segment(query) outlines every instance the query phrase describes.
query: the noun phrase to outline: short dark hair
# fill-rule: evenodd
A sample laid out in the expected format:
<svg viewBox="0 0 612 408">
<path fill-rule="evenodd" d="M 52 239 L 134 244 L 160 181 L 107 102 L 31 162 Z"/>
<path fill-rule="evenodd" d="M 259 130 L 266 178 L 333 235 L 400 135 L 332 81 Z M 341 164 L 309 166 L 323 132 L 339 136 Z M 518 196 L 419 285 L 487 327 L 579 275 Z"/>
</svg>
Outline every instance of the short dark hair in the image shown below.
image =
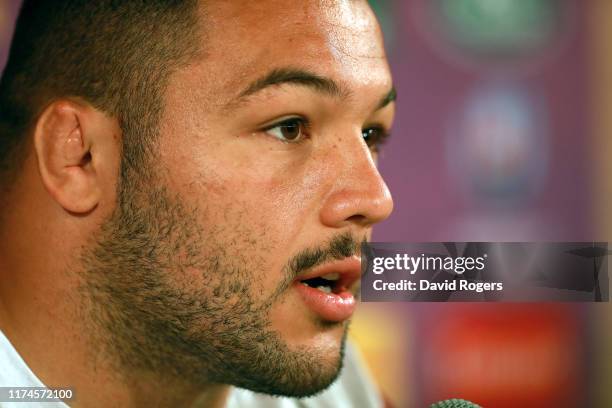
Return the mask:
<svg viewBox="0 0 612 408">
<path fill-rule="evenodd" d="M 7 65 L 0 81 L 0 178 L 5 179 L 19 163 L 25 135 L 43 109 L 53 100 L 62 97 L 75 97 L 83 99 L 98 109 L 118 119 L 124 135 L 123 146 L 122 175 L 126 166 L 136 171 L 145 161 L 157 131 L 157 123 L 163 108 L 163 94 L 170 72 L 187 63 L 199 54 L 198 0 L 25 0 L 18 18 Z"/>
</svg>

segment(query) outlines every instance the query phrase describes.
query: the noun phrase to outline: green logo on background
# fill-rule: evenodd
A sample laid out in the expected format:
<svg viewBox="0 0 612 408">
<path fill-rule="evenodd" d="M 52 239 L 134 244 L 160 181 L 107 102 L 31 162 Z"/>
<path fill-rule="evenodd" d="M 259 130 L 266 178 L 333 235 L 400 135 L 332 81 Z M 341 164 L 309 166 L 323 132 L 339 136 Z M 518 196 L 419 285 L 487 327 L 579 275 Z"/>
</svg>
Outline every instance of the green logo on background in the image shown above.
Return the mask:
<svg viewBox="0 0 612 408">
<path fill-rule="evenodd" d="M 437 13 L 441 21 L 447 40 L 462 48 L 478 53 L 503 55 L 527 52 L 540 49 L 549 45 L 555 39 L 559 32 L 561 9 L 564 1 L 554 0 L 435 0 L 437 4 Z"/>
</svg>

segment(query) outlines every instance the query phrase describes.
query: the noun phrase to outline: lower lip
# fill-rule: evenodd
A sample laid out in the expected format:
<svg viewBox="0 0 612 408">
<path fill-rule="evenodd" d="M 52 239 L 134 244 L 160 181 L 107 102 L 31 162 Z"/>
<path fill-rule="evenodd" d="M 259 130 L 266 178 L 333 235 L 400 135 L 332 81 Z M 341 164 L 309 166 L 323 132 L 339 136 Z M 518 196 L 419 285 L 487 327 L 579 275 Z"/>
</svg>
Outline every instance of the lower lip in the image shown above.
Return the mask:
<svg viewBox="0 0 612 408">
<path fill-rule="evenodd" d="M 356 302 L 352 293 L 348 291 L 344 291 L 340 293 L 326 293 L 299 282 L 295 282 L 296 288 L 302 297 L 307 306 L 324 320 L 332 322 L 340 322 L 349 319 L 355 310 Z"/>
</svg>

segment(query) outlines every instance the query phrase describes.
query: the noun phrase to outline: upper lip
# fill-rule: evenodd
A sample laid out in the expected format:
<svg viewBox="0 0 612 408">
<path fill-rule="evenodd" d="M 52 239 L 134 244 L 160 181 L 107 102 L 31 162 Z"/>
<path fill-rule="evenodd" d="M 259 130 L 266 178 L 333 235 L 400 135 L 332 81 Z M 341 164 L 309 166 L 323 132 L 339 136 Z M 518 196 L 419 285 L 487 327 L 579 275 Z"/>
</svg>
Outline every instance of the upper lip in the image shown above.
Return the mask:
<svg viewBox="0 0 612 408">
<path fill-rule="evenodd" d="M 337 260 L 331 261 L 310 270 L 297 276 L 295 281 L 302 281 L 334 273 L 338 273 L 339 277 L 335 284 L 333 290 L 335 294 L 342 291 L 351 289 L 354 284 L 358 281 L 361 275 L 361 259 L 358 255 Z"/>
</svg>

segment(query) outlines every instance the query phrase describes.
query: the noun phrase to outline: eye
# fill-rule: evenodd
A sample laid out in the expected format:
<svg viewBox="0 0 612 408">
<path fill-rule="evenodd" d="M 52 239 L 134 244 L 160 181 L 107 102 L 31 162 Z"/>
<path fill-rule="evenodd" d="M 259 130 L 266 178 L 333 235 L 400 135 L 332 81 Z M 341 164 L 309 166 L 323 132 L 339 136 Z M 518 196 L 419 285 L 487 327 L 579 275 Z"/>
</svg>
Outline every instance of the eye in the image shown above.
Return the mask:
<svg viewBox="0 0 612 408">
<path fill-rule="evenodd" d="M 378 126 L 374 126 L 362 130 L 362 136 L 367 145 L 374 151 L 378 151 L 380 147 L 386 140 L 390 136 L 389 132 L 382 127 Z"/>
<path fill-rule="evenodd" d="M 309 125 L 307 121 L 301 118 L 289 118 L 264 129 L 264 132 L 282 141 L 292 143 L 297 143 L 308 136 L 308 127 Z"/>
</svg>

